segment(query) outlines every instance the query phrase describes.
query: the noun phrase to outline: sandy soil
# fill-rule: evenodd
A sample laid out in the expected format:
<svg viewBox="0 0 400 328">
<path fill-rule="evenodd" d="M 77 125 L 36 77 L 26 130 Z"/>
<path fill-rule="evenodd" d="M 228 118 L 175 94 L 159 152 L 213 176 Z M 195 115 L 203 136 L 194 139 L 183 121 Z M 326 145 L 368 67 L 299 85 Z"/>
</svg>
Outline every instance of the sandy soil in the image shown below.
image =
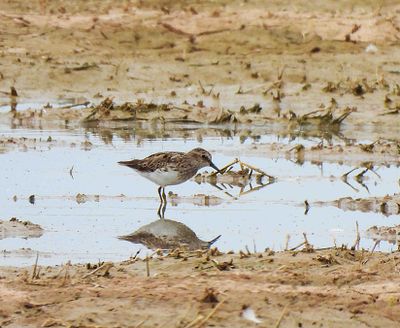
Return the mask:
<svg viewBox="0 0 400 328">
<path fill-rule="evenodd" d="M 148 270 L 145 260 L 129 260 L 120 264 L 111 263 L 54 267 L 41 267 L 21 269 L 0 268 L 0 299 L 1 305 L 0 318 L 2 326 L 9 327 L 169 327 L 193 327 L 208 326 L 229 327 L 257 326 L 242 315 L 243 309 L 249 307 L 255 312 L 256 318 L 262 322 L 259 326 L 290 327 L 383 327 L 397 327 L 399 320 L 399 256 L 395 254 L 384 254 L 340 249 L 322 250 L 315 253 L 309 244 L 303 251 L 270 252 L 217 255 L 216 251 L 188 253 L 175 251 L 167 257 L 156 256 L 148 261 Z"/>
<path fill-rule="evenodd" d="M 139 129 L 138 136 L 166 136 L 168 124 L 183 122 L 248 126 L 249 131 L 256 131 L 268 121 L 286 127 L 288 136 L 295 132 L 326 140 L 338 135 L 345 143 L 338 145 L 324 143 L 314 148 L 298 145 L 294 149 L 274 144 L 260 145 L 254 150 L 275 157 L 288 157 L 298 161 L 319 161 L 344 162 L 362 168 L 385 164 L 397 164 L 399 154 L 400 72 L 396 58 L 400 58 L 400 5 L 395 0 L 373 1 L 232 1 L 130 1 L 34 1 L 0 1 L 0 122 L 15 127 L 82 126 L 90 130 L 94 125 L 106 143 L 113 131 L 107 128 L 107 122 L 115 120 L 147 122 L 152 127 Z M 313 251 L 307 243 L 306 252 L 289 251 L 216 255 L 216 251 L 191 253 L 177 252 L 168 257 L 155 256 L 147 261 L 134 259 L 121 263 L 106 263 L 96 272 L 96 265 L 66 265 L 58 267 L 0 268 L 0 327 L 199 327 L 203 326 L 238 327 L 257 325 L 243 316 L 246 306 L 254 311 L 260 326 L 287 327 L 398 327 L 400 319 L 399 255 L 337 249 Z M 87 144 L 62 143 L 52 138 L 47 140 L 1 138 L 0 152 L 15 150 L 44 150 L 54 147 L 92 147 Z M 390 199 L 350 200 L 347 208 L 361 209 L 368 205 L 369 210 L 398 209 L 398 195 Z M 355 135 L 365 128 L 371 143 L 351 143 L 340 135 L 345 127 Z M 205 133 L 218 135 L 226 132 L 201 127 L 197 133 L 198 139 Z M 76 201 L 97 201 L 97 196 L 76 195 Z M 129 103 L 115 109 L 107 106 L 111 99 L 117 104 Z M 21 112 L 21 104 L 32 104 L 30 111 Z M 243 131 L 243 138 L 257 133 Z M 65 102 L 81 107 L 63 106 Z"/>
</svg>

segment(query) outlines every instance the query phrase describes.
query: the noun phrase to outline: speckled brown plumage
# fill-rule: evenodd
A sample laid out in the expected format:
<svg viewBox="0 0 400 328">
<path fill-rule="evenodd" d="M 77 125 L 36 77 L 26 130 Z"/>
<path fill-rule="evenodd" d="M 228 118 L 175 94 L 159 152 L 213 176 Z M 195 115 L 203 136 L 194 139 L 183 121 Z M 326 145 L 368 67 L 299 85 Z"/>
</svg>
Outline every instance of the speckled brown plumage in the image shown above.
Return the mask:
<svg viewBox="0 0 400 328">
<path fill-rule="evenodd" d="M 159 186 L 158 190 L 158 194 L 160 198 L 160 205 L 158 211 L 159 218 L 164 218 L 167 200 L 165 192 L 165 186 L 183 183 L 195 175 L 198 170 L 204 167 L 210 166 L 218 171 L 220 170 L 213 164 L 211 154 L 207 151 L 201 148 L 196 148 L 186 153 L 180 152 L 161 152 L 153 154 L 141 160 L 136 159 L 128 161 L 121 161 L 119 164 L 132 168 L 141 175 Z"/>
<path fill-rule="evenodd" d="M 136 159 L 129 161 L 122 161 L 117 163 L 124 165 L 139 171 L 148 172 L 152 172 L 158 169 L 166 168 L 167 166 L 174 167 L 178 166 L 185 158 L 185 153 L 181 152 L 160 152 L 151 155 L 145 158 L 140 160 Z"/>
<path fill-rule="evenodd" d="M 186 153 L 180 152 L 161 152 L 153 154 L 141 160 L 136 159 L 128 161 L 121 161 L 119 164 L 129 167 L 137 171 L 138 173 L 161 186 L 176 184 L 182 183 L 194 176 L 199 169 L 208 166 L 210 166 L 218 170 L 212 162 L 211 154 L 207 151 L 201 148 L 196 148 Z"/>
</svg>

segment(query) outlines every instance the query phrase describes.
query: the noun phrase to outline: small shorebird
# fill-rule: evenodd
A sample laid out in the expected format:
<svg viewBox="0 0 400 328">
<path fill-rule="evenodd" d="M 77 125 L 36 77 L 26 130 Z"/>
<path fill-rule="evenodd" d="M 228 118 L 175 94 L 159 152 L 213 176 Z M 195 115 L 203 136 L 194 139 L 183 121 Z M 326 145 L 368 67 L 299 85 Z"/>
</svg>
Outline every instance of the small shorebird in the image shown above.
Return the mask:
<svg viewBox="0 0 400 328">
<path fill-rule="evenodd" d="M 165 187 L 169 185 L 174 185 L 182 183 L 193 177 L 199 169 L 209 166 L 220 172 L 220 170 L 213 164 L 211 154 L 207 151 L 201 148 L 196 148 L 186 153 L 180 152 L 161 152 L 153 154 L 141 160 L 137 159 L 126 161 L 120 161 L 119 164 L 132 168 L 141 175 L 159 186 L 158 193 L 162 205 L 167 203 L 165 192 Z M 161 205 L 159 211 L 160 216 Z M 165 211 L 165 207 L 163 207 L 163 211 Z"/>
</svg>

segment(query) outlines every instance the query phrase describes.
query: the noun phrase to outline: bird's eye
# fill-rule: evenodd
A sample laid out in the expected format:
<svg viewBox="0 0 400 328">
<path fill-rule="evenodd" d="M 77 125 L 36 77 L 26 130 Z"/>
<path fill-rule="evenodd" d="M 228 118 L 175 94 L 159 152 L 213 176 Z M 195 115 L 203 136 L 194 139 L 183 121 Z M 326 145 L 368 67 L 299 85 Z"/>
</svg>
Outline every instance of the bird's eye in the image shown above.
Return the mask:
<svg viewBox="0 0 400 328">
<path fill-rule="evenodd" d="M 202 158 L 207 159 L 207 156 L 206 155 L 202 155 Z"/>
</svg>

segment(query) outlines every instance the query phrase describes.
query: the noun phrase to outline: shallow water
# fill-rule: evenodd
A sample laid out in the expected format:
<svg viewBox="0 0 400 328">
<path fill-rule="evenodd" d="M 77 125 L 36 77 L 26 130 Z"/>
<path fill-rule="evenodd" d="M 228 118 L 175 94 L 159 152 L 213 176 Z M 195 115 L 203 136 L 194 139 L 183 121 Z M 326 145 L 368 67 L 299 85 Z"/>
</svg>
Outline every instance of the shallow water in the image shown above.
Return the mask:
<svg viewBox="0 0 400 328">
<path fill-rule="evenodd" d="M 278 137 L 272 128 L 263 135 L 245 140 L 231 132 L 228 137 L 220 136 L 199 138 L 195 130 L 188 128 L 185 137 L 174 137 L 174 132 L 169 132 L 169 137 L 159 138 L 152 133 L 151 139 L 134 132 L 137 127 L 125 125 L 113 128 L 106 133 L 98 128 L 67 130 L 39 130 L 13 129 L 3 126 L 0 135 L 5 136 L 21 136 L 46 139 L 51 136 L 53 140 L 62 140 L 78 143 L 76 147 L 54 147 L 49 150 L 11 151 L 0 155 L 0 185 L 1 219 L 16 217 L 41 225 L 46 231 L 42 237 L 30 239 L 13 238 L 0 240 L 0 249 L 9 251 L 21 248 L 29 248 L 43 253 L 39 258 L 39 264 L 59 264 L 67 262 L 93 262 L 111 260 L 123 260 L 141 250 L 142 255 L 152 252 L 144 246 L 117 239 L 117 236 L 126 235 L 157 219 L 158 199 L 156 186 L 129 169 L 118 165 L 116 161 L 144 157 L 154 152 L 170 150 L 186 151 L 198 146 L 211 150 L 229 148 L 233 149 L 242 143 L 247 146 L 261 142 L 291 142 L 289 137 Z M 334 207 L 312 207 L 305 216 L 303 202 L 326 201 L 348 196 L 356 197 L 382 196 L 400 191 L 397 181 L 400 175 L 396 167 L 380 167 L 378 171 L 380 177 L 368 172 L 365 182 L 367 189 L 349 178 L 353 188 L 343 183 L 339 176 L 353 168 L 345 165 L 329 164 L 315 165 L 307 162 L 302 165 L 283 159 L 269 159 L 260 155 L 241 157 L 244 162 L 250 163 L 277 177 L 277 182 L 239 197 L 239 187 L 228 187 L 222 191 L 209 184 L 198 184 L 193 181 L 166 188 L 182 197 L 184 201 L 173 206 L 169 203 L 164 217 L 184 223 L 203 240 L 210 240 L 219 235 L 223 235 L 214 245 L 224 251 L 246 249 L 262 250 L 267 247 L 277 250 L 284 249 L 287 235 L 290 234 L 289 247 L 293 247 L 303 241 L 303 231 L 315 247 L 325 247 L 342 244 L 353 245 L 355 238 L 355 227 L 358 220 L 361 233 L 373 225 L 390 225 L 399 224 L 399 216 L 386 217 L 377 213 L 346 212 Z M 211 206 L 200 206 L 192 203 L 191 196 L 196 194 L 214 195 L 223 199 L 222 204 Z M 34 263 L 35 257 L 9 255 L 5 254 L 0 259 L 0 265 L 29 265 Z M 214 151 L 213 156 L 216 166 L 222 166 L 233 159 Z M 78 203 L 75 196 L 79 193 L 90 196 L 99 195 L 98 201 L 92 197 L 85 203 Z M 299 138 L 295 142 L 318 144 L 319 138 Z M 88 139 L 93 145 L 91 150 L 80 149 L 79 143 Z M 372 248 L 374 241 L 362 238 L 361 247 Z M 382 242 L 378 249 L 390 251 L 394 246 Z M 34 193 L 36 200 L 33 205 L 27 200 Z"/>
</svg>

